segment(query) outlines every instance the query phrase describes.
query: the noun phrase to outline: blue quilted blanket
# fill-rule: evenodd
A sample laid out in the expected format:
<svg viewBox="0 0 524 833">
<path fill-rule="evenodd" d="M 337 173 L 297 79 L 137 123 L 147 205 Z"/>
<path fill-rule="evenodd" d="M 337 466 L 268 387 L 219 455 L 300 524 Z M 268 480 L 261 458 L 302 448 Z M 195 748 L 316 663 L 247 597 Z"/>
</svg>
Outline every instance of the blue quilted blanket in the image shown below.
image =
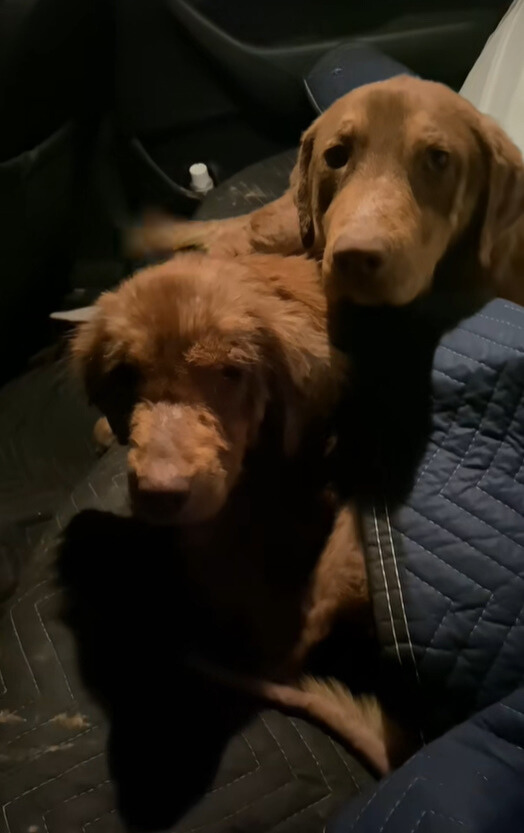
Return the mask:
<svg viewBox="0 0 524 833">
<path fill-rule="evenodd" d="M 386 507 L 376 507 L 368 527 L 371 575 L 381 639 L 389 658 L 414 674 L 426 698 L 423 729 L 431 736 L 514 691 L 524 680 L 524 308 L 498 300 L 445 336 L 435 354 L 433 377 L 432 435 L 412 493 L 401 509 L 391 515 Z"/>
<path fill-rule="evenodd" d="M 429 745 L 331 826 L 328 833 L 417 833 L 459 831 L 517 833 L 524 829 L 524 560 L 524 309 L 498 299 L 443 338 L 436 352 L 433 366 L 431 439 L 410 496 L 395 512 L 385 504 L 373 506 L 367 520 L 370 580 L 373 591 L 377 624 L 389 673 L 396 670 L 403 681 L 410 680 L 422 737 L 426 740 L 465 720 L 463 724 Z"/>
<path fill-rule="evenodd" d="M 353 801 L 339 818 L 326 828 L 326 833 L 522 833 L 524 817 L 524 690 L 520 690 L 506 700 L 487 709 L 420 752 L 389 778 L 381 782 L 373 792 Z"/>
</svg>

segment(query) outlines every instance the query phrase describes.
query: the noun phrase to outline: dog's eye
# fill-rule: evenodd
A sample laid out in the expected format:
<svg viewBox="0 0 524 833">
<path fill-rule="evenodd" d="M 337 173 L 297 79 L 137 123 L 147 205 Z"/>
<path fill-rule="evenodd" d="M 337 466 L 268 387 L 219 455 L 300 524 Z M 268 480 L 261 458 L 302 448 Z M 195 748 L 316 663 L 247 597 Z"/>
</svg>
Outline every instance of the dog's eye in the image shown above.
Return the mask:
<svg viewBox="0 0 524 833">
<path fill-rule="evenodd" d="M 327 165 L 333 169 L 340 169 L 346 165 L 350 156 L 350 147 L 346 144 L 337 144 L 327 149 L 324 153 L 324 158 Z"/>
<path fill-rule="evenodd" d="M 450 156 L 449 152 L 443 149 L 435 147 L 431 147 L 426 150 L 426 155 L 427 161 L 431 169 L 437 172 L 443 171 L 447 168 L 450 161 Z"/>
<path fill-rule="evenodd" d="M 233 365 L 227 365 L 222 368 L 222 376 L 228 380 L 232 382 L 237 382 L 241 380 L 243 376 L 243 371 L 240 367 Z"/>
</svg>

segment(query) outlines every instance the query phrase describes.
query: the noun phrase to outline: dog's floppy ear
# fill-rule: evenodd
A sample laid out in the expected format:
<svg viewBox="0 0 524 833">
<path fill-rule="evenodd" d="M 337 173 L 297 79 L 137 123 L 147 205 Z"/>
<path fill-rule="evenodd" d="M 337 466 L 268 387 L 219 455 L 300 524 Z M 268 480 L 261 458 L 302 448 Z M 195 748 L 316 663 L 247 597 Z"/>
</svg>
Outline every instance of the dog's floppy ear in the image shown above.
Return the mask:
<svg viewBox="0 0 524 833">
<path fill-rule="evenodd" d="M 97 393 L 103 378 L 109 368 L 112 356 L 109 335 L 107 331 L 105 308 L 111 301 L 110 297 L 112 293 L 105 293 L 93 307 L 89 308 L 89 314 L 84 317 L 67 318 L 67 320 L 78 324 L 71 339 L 70 346 L 70 356 L 73 367 L 84 383 L 89 400 L 97 404 L 98 397 Z"/>
<path fill-rule="evenodd" d="M 487 159 L 488 177 L 486 207 L 480 235 L 479 258 L 481 265 L 492 272 L 497 268 L 496 251 L 502 237 L 524 213 L 524 165 L 521 152 L 500 127 L 490 117 L 482 116 L 478 136 Z"/>
<path fill-rule="evenodd" d="M 315 235 L 311 196 L 311 165 L 316 129 L 315 122 L 302 136 L 296 168 L 293 173 L 294 196 L 298 214 L 300 232 L 303 245 L 306 250 L 311 249 L 314 243 Z"/>
<path fill-rule="evenodd" d="M 109 333 L 108 320 L 116 310 L 114 293 L 109 292 L 102 296 L 94 307 L 89 319 L 79 325 L 71 340 L 70 351 L 72 365 L 82 380 L 90 403 L 96 405 L 108 419 L 113 431 L 120 441 L 125 443 L 127 439 L 129 413 L 134 397 L 135 378 L 133 370 L 123 362 L 122 345 Z"/>
</svg>

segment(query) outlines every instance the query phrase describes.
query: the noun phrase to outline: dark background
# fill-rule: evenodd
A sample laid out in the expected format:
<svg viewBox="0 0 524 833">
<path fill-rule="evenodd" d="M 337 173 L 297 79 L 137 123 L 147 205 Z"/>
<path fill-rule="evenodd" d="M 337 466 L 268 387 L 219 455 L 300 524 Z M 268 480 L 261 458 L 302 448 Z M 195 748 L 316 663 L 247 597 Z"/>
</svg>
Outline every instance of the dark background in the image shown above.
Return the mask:
<svg viewBox="0 0 524 833">
<path fill-rule="evenodd" d="M 123 276 L 125 268 L 119 253 L 119 231 L 143 206 L 156 204 L 189 217 L 199 203 L 187 189 L 189 164 L 206 161 L 217 183 L 252 163 L 294 146 L 313 114 L 302 80 L 327 51 L 341 42 L 357 39 L 374 45 L 423 76 L 441 80 L 458 89 L 508 4 L 491 0 L 295 0 L 87 0 L 0 0 L 0 327 L 0 380 L 9 377 L 56 334 L 47 321 L 49 312 L 65 304 L 79 305 Z"/>
</svg>

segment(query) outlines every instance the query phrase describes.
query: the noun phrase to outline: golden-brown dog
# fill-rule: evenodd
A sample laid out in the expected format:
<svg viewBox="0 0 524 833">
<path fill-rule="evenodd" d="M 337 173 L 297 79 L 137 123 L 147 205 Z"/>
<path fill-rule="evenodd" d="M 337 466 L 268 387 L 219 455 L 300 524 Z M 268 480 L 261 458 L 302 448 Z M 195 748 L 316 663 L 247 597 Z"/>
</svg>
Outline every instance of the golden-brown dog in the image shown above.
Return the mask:
<svg viewBox="0 0 524 833">
<path fill-rule="evenodd" d="M 329 300 L 342 297 L 361 305 L 404 305 L 429 291 L 440 266 L 453 251 L 461 249 L 460 267 L 445 266 L 458 291 L 477 292 L 479 303 L 496 294 L 524 303 L 524 169 L 521 153 L 494 121 L 478 112 L 472 105 L 444 85 L 409 77 L 399 77 L 361 87 L 335 102 L 303 135 L 297 164 L 292 174 L 290 190 L 279 200 L 247 216 L 209 223 L 147 223 L 133 234 L 132 245 L 136 253 L 175 249 L 188 243 L 202 244 L 212 252 L 274 251 L 287 254 L 303 248 L 322 259 L 322 271 Z"/>
<path fill-rule="evenodd" d="M 213 612 L 212 637 L 224 630 L 226 638 L 211 648 L 223 665 L 213 666 L 193 657 L 186 660 L 204 672 L 286 708 L 298 709 L 323 722 L 359 751 L 382 773 L 398 751 L 392 748 L 391 726 L 374 700 L 356 700 L 344 688 L 300 679 L 310 650 L 328 635 L 338 617 L 354 621 L 357 635 L 369 626 L 370 606 L 356 511 L 348 506 L 338 509 L 326 496 L 322 465 L 329 420 L 343 374 L 342 360 L 328 345 L 325 301 L 315 263 L 303 257 L 250 256 L 227 261 L 189 252 L 136 274 L 115 291 L 102 296 L 90 321 L 81 326 L 73 342 L 73 354 L 92 400 L 102 409 L 119 440 L 128 444 L 129 486 L 135 513 L 148 522 L 176 527 L 176 552 L 184 562 L 187 578 L 204 610 Z M 231 665 L 230 644 L 237 645 L 236 661 Z M 209 648 L 209 631 L 202 649 Z"/>
<path fill-rule="evenodd" d="M 255 444 L 269 405 L 281 414 L 282 445 L 287 455 L 295 452 L 311 422 L 330 414 L 339 381 L 335 381 L 336 358 L 327 341 L 324 302 L 314 265 L 303 258 L 254 258 L 223 262 L 192 253 L 178 256 L 175 260 L 145 270 L 99 300 L 94 318 L 78 331 L 72 350 L 81 369 L 90 399 L 104 411 L 116 437 L 129 445 L 130 490 L 137 513 L 149 521 L 182 524 L 205 520 L 219 512 L 237 481 L 248 449 Z"/>
</svg>

